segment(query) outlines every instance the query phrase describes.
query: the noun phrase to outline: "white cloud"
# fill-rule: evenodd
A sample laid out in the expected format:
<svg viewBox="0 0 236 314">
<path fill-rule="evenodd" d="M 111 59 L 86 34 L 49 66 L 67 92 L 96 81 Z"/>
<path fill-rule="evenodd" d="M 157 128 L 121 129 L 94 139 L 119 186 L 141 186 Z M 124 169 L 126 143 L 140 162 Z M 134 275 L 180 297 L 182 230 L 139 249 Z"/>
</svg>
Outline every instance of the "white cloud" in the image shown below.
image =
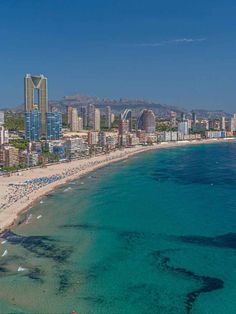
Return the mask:
<svg viewBox="0 0 236 314">
<path fill-rule="evenodd" d="M 135 46 L 146 47 L 156 47 L 168 45 L 175 44 L 185 44 L 198 42 L 202 42 L 207 41 L 207 38 L 180 38 L 176 39 L 165 41 L 150 43 L 145 43 L 135 44 Z"/>
</svg>

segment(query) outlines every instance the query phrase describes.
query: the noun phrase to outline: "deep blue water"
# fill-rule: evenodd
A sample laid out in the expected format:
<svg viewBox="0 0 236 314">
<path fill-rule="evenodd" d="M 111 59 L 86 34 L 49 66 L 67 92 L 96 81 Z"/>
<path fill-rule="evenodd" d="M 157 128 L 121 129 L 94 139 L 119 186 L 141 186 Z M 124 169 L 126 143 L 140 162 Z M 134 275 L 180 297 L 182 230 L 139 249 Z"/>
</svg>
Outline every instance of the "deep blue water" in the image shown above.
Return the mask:
<svg viewBox="0 0 236 314">
<path fill-rule="evenodd" d="M 0 257 L 4 250 L 8 249 L 8 255 L 0 258 L 0 313 L 70 313 L 74 308 L 79 313 L 113 313 L 148 314 L 152 313 L 165 314 L 236 314 L 236 308 L 236 164 L 236 143 L 224 143 L 168 149 L 141 154 L 125 161 L 110 165 L 55 191 L 21 218 L 20 224 L 5 235 L 7 243 L 0 245 Z M 25 224 L 25 219 L 32 213 L 31 224 Z M 17 272 L 19 265 L 27 270 Z M 36 218 L 42 214 L 41 220 Z"/>
</svg>

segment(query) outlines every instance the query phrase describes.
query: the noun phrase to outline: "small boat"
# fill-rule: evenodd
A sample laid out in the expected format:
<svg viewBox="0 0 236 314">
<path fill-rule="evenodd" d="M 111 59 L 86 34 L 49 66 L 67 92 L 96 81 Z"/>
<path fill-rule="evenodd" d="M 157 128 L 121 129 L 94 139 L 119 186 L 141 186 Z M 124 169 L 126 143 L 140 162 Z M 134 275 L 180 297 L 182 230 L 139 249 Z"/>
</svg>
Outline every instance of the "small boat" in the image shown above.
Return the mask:
<svg viewBox="0 0 236 314">
<path fill-rule="evenodd" d="M 42 218 L 42 215 L 38 215 L 40 216 L 37 216 L 37 220 L 38 219 Z"/>
<path fill-rule="evenodd" d="M 19 266 L 17 271 L 19 272 L 24 271 L 27 269 L 25 268 L 24 268 L 20 266 Z"/>
<path fill-rule="evenodd" d="M 2 255 L 2 257 L 6 256 L 8 253 L 8 251 L 6 249 Z"/>
<path fill-rule="evenodd" d="M 0 243 L 3 244 L 4 244 L 8 241 L 6 240 L 4 240 Z"/>
</svg>

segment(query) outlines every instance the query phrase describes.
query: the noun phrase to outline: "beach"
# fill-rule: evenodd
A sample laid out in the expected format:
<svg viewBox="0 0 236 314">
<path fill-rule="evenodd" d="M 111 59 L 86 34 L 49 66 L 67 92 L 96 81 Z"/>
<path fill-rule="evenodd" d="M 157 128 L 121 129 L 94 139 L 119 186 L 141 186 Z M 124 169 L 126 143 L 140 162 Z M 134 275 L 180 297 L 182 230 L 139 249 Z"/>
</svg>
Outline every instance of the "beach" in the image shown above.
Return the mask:
<svg viewBox="0 0 236 314">
<path fill-rule="evenodd" d="M 111 163 L 119 161 L 130 157 L 136 154 L 153 150 L 189 145 L 209 144 L 211 143 L 226 142 L 225 138 L 220 140 L 185 141 L 179 142 L 161 143 L 150 146 L 138 146 L 130 148 L 125 148 L 121 150 L 117 150 L 108 154 L 104 154 L 86 159 L 77 160 L 49 165 L 46 167 L 38 167 L 13 173 L 9 176 L 0 176 L 0 232 L 3 231 L 15 223 L 16 223 L 20 213 L 29 208 L 43 196 L 48 194 L 59 186 L 67 183 L 87 174 L 92 171 L 105 166 Z M 231 141 L 235 139 L 227 139 Z"/>
</svg>

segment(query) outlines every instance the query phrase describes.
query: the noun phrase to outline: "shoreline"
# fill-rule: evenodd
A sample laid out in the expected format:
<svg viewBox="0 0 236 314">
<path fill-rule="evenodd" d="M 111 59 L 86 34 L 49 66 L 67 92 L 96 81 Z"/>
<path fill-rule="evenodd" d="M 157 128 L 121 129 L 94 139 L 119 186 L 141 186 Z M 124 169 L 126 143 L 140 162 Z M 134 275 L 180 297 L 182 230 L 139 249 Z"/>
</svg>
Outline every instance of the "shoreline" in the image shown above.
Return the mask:
<svg viewBox="0 0 236 314">
<path fill-rule="evenodd" d="M 45 168 L 38 168 L 22 171 L 20 176 L 18 172 L 9 177 L 0 176 L 0 236 L 5 230 L 14 226 L 18 221 L 21 214 L 31 208 L 44 196 L 50 193 L 59 187 L 65 185 L 70 182 L 80 178 L 98 169 L 113 163 L 124 160 L 141 153 L 158 150 L 188 146 L 207 144 L 212 144 L 234 142 L 236 138 L 231 138 L 227 139 L 211 139 L 196 141 L 164 142 L 150 146 L 138 146 L 121 150 L 117 150 L 106 155 L 101 155 L 87 159 L 76 160 L 66 163 L 62 163 L 55 165 L 50 165 Z M 34 183 L 26 184 L 25 181 L 31 181 L 38 180 L 38 178 L 49 179 L 56 176 L 56 181 L 47 183 L 43 186 L 42 183 Z M 12 198 L 17 200 L 8 205 L 7 200 Z"/>
</svg>

